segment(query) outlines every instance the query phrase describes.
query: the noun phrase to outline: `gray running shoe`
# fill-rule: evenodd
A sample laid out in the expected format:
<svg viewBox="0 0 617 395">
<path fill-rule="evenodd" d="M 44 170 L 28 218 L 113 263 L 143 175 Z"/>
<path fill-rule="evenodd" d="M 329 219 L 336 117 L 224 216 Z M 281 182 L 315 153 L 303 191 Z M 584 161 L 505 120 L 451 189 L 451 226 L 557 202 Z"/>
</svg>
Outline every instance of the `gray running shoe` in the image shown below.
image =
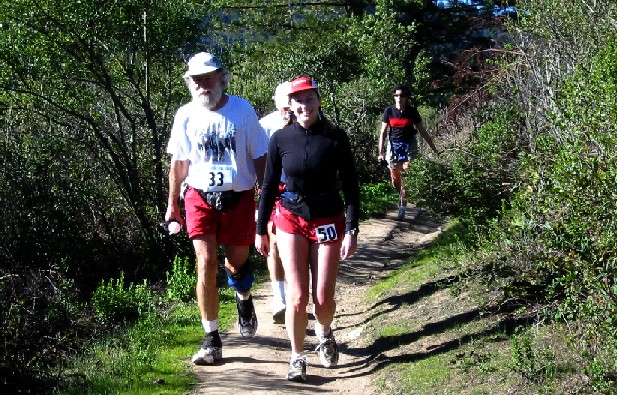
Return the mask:
<svg viewBox="0 0 617 395">
<path fill-rule="evenodd" d="M 399 205 L 399 212 L 398 210 L 397 220 L 403 220 L 405 217 L 406 211 L 406 207 L 401 205 L 400 207 Z"/>
<path fill-rule="evenodd" d="M 251 295 L 248 300 L 240 300 L 236 294 L 236 301 L 238 313 L 238 325 L 239 331 L 242 337 L 249 338 L 253 337 L 256 332 L 258 324 L 252 299 Z"/>
<path fill-rule="evenodd" d="M 290 361 L 289 367 L 287 375 L 287 380 L 291 381 L 300 382 L 306 382 L 306 357 L 302 356 Z"/>
<path fill-rule="evenodd" d="M 321 364 L 326 368 L 334 367 L 338 364 L 339 356 L 338 348 L 336 342 L 332 329 L 331 329 L 329 334 L 322 337 L 318 337 L 320 342 L 315 351 L 319 356 Z"/>
<path fill-rule="evenodd" d="M 222 360 L 222 343 L 218 331 L 217 331 L 207 334 L 205 338 L 201 348 L 197 353 L 193 355 L 192 362 L 197 365 L 201 365 L 212 364 L 218 361 Z"/>
</svg>

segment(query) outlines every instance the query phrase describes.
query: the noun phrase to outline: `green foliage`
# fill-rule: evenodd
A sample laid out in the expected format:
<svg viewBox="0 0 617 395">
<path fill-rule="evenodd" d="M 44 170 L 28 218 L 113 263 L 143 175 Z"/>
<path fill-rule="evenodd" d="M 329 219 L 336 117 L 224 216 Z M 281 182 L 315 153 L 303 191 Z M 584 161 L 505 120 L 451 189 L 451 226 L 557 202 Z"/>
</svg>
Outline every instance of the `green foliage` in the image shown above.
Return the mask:
<svg viewBox="0 0 617 395">
<path fill-rule="evenodd" d="M 587 374 L 590 376 L 591 380 L 590 386 L 600 393 L 603 394 L 614 394 L 617 389 L 617 381 L 614 375 L 615 368 L 614 363 L 616 355 L 614 354 L 605 358 L 590 357 L 590 362 L 586 370 Z M 615 349 L 613 344 L 613 350 Z"/>
<path fill-rule="evenodd" d="M 504 299 L 544 304 L 549 319 L 564 322 L 575 342 L 574 347 L 586 360 L 581 364 L 592 381 L 587 387 L 602 393 L 613 393 L 615 388 L 617 332 L 615 324 L 617 313 L 617 243 L 617 227 L 612 208 L 617 207 L 617 163 L 615 131 L 617 108 L 617 50 L 615 24 L 617 9 L 614 2 L 600 0 L 592 5 L 570 2 L 557 10 L 551 2 L 541 0 L 519 1 L 521 21 L 512 31 L 517 42 L 515 61 L 503 67 L 502 81 L 494 85 L 497 105 L 483 105 L 486 111 L 475 118 L 469 135 L 460 132 L 454 137 L 465 144 L 452 144 L 461 151 L 448 150 L 439 158 L 446 163 L 415 163 L 419 177 L 410 181 L 416 197 L 427 194 L 426 205 L 433 204 L 436 212 L 457 214 L 479 234 L 483 246 L 465 266 L 477 269 L 485 283 L 497 289 Z M 537 350 L 529 338 L 519 337 L 512 340 L 514 370 L 533 381 L 542 381 L 554 374 L 554 357 Z M 429 174 L 431 182 L 420 183 Z"/>
<path fill-rule="evenodd" d="M 56 267 L 46 271 L 32 270 L 23 275 L 3 270 L 0 279 L 0 336 L 3 340 L 3 345 L 0 349 L 0 393 L 11 393 L 17 388 L 22 388 L 26 380 L 28 389 L 35 393 L 44 393 L 55 379 L 49 367 L 56 364 L 60 358 L 73 351 L 73 341 L 76 337 L 85 336 L 89 333 L 85 327 L 83 306 L 79 303 L 72 284 L 64 278 L 62 273 Z"/>
<path fill-rule="evenodd" d="M 577 72 L 565 81 L 555 97 L 558 109 L 545 115 L 552 123 L 552 132 L 533 139 L 533 149 L 522 158 L 520 183 L 511 202 L 511 210 L 506 211 L 501 223 L 497 224 L 494 239 L 500 248 L 497 266 L 501 268 L 497 275 L 509 277 L 507 295 L 552 302 L 553 306 L 549 313 L 552 318 L 571 323 L 572 336 L 579 340 L 578 346 L 591 366 L 602 366 L 595 373 L 598 383 L 608 383 L 617 370 L 615 355 L 617 336 L 615 321 L 617 314 L 617 284 L 615 280 L 617 272 L 617 223 L 610 207 L 617 207 L 617 155 L 615 151 L 615 115 L 617 111 L 617 45 L 611 41 L 591 62 L 581 64 Z"/>
<path fill-rule="evenodd" d="M 536 280 L 548 286 L 552 295 L 567 296 L 564 306 L 569 312 L 561 315 L 567 317 L 594 310 L 589 316 L 611 320 L 614 315 L 614 288 L 615 260 L 617 225 L 611 212 L 604 208 L 616 206 L 617 156 L 612 148 L 616 144 L 613 120 L 617 105 L 613 98 L 617 92 L 617 84 L 615 79 L 617 51 L 612 47 L 598 56 L 599 67 L 594 68 L 596 72 L 576 78 L 563 92 L 561 104 L 565 110 L 563 114 L 572 113 L 572 118 L 556 118 L 560 127 L 564 128 L 564 138 L 558 140 L 552 137 L 535 140 L 537 155 L 527 157 L 524 183 L 519 190 L 510 222 L 512 232 L 522 237 L 540 240 L 544 247 L 540 250 L 528 250 L 538 267 Z M 585 106 L 582 101 L 587 95 L 588 90 L 605 99 L 602 106 Z M 609 329 L 613 326 L 608 321 L 599 327 Z M 609 333 L 614 337 L 617 333 L 611 329 Z"/>
<path fill-rule="evenodd" d="M 2 157 L 5 168 L 20 168 L 24 159 L 29 166 L 14 177 L 4 179 L 3 191 L 14 190 L 27 197 L 31 188 L 41 196 L 33 196 L 40 204 L 27 205 L 29 214 L 18 213 L 12 218 L 26 237 L 38 236 L 28 224 L 28 215 L 52 223 L 55 237 L 42 245 L 54 250 L 58 238 L 63 244 L 74 239 L 58 225 L 66 223 L 70 228 L 84 233 L 74 248 L 94 249 L 93 245 L 109 250 L 105 243 L 122 244 L 122 240 L 131 239 L 140 268 L 124 268 L 131 273 L 152 268 L 166 258 L 165 242 L 155 231 L 166 201 L 163 190 L 167 182 L 163 170 L 163 144 L 167 137 L 173 114 L 185 91 L 180 79 L 182 64 L 180 51 L 203 30 L 194 8 L 185 2 L 146 3 L 139 1 L 115 2 L 49 1 L 44 4 L 30 0 L 20 0 L 0 9 L 0 88 L 4 94 L 0 95 L 0 117 L 11 137 L 6 140 L 6 150 L 15 154 Z M 27 250 L 13 251 L 17 264 L 23 261 L 30 263 Z M 67 263 L 88 260 L 71 257 Z M 37 191 L 40 182 L 49 192 Z M 19 236 L 12 236 L 12 242 L 19 241 Z M 10 192 L 3 192 L 9 202 Z"/>
<path fill-rule="evenodd" d="M 195 382 L 195 378 L 191 370 L 187 368 L 186 359 L 202 341 L 203 332 L 196 303 L 185 303 L 174 301 L 168 304 L 157 305 L 155 310 L 145 315 L 141 315 L 133 325 L 126 325 L 111 335 L 92 340 L 76 355 L 55 371 L 60 378 L 57 393 L 65 395 L 114 393 L 129 394 L 173 394 L 186 393 Z M 220 308 L 219 312 L 220 330 L 225 332 L 234 325 L 237 319 L 237 314 L 234 291 L 229 287 L 219 289 Z"/>
<path fill-rule="evenodd" d="M 163 144 L 167 137 L 173 112 L 187 92 L 181 81 L 183 49 L 202 31 L 201 16 L 189 3 L 174 0 L 162 3 L 130 1 L 47 1 L 17 0 L 0 6 L 0 166 L 6 170 L 0 173 L 0 215 L 3 219 L 0 243 L 0 266 L 3 301 L 0 305 L 0 313 L 11 330 L 2 359 L 11 363 L 2 369 L 1 392 L 47 392 L 56 378 L 48 373 L 85 339 L 90 339 L 94 328 L 91 317 L 79 307 L 105 277 L 122 269 L 138 278 L 161 276 L 164 270 L 152 270 L 166 261 L 171 244 L 155 230 L 166 200 L 162 189 L 168 184 L 163 172 Z"/>
<path fill-rule="evenodd" d="M 229 92 L 245 97 L 253 104 L 261 116 L 271 111 L 273 91 L 278 83 L 302 75 L 307 75 L 316 79 L 320 85 L 323 109 L 326 115 L 349 134 L 361 181 L 372 184 L 383 179 L 382 172 L 375 158 L 376 136 L 380 126 L 380 117 L 384 107 L 391 102 L 389 91 L 394 84 L 407 80 L 406 71 L 414 65 L 415 58 L 411 53 L 414 42 L 415 25 L 401 23 L 392 7 L 392 1 L 379 1 L 375 13 L 344 13 L 341 7 L 327 5 L 298 9 L 290 6 L 288 17 L 292 22 L 282 20 L 283 27 L 274 35 L 265 39 L 258 36 L 253 37 L 254 41 L 240 41 L 225 46 L 229 48 L 224 54 L 234 76 Z M 259 17 L 270 9 L 265 5 L 261 8 L 248 10 L 241 16 L 233 17 L 236 28 L 268 24 Z M 281 18 L 280 9 L 273 13 L 273 19 Z M 408 58 L 414 59 L 410 65 Z"/>
<path fill-rule="evenodd" d="M 177 394 L 187 392 L 194 381 L 193 375 L 187 370 L 185 358 L 193 351 L 195 344 L 199 342 L 202 332 L 196 305 L 189 307 L 179 304 L 140 318 L 133 326 L 111 336 L 91 341 L 86 349 L 82 350 L 57 371 L 61 378 L 55 393 L 64 395 L 81 394 Z"/>
<path fill-rule="evenodd" d="M 380 88 L 375 85 L 376 81 L 366 76 L 362 76 L 339 86 L 334 95 L 336 99 L 336 110 L 333 114 L 334 121 L 348 133 L 356 161 L 356 166 L 361 183 L 377 183 L 389 178 L 389 172 L 387 168 L 381 166 L 376 159 L 377 138 L 381 127 L 381 116 L 386 105 L 386 100 L 391 100 L 390 94 L 384 100 L 385 93 L 378 93 Z"/>
<path fill-rule="evenodd" d="M 125 284 L 123 271 L 118 279 L 111 279 L 107 282 L 103 280 L 92 296 L 92 305 L 97 315 L 102 322 L 107 325 L 112 325 L 122 323 L 136 322 L 138 319 L 146 317 L 153 309 L 153 295 L 148 286 L 146 280 L 141 284 L 136 285 L 133 283 Z"/>
<path fill-rule="evenodd" d="M 516 112 L 510 109 L 494 109 L 494 113 L 481 127 L 474 131 L 456 147 L 446 152 L 436 161 L 424 156 L 411 162 L 405 181 L 408 189 L 409 199 L 421 207 L 427 208 L 440 215 L 455 215 L 463 222 L 469 225 L 479 226 L 487 224 L 491 219 L 496 218 L 511 196 L 512 184 L 517 177 L 516 158 L 519 143 L 518 136 L 511 126 L 514 121 Z"/>
<path fill-rule="evenodd" d="M 512 352 L 512 369 L 520 374 L 528 380 L 541 381 L 554 376 L 556 372 L 555 356 L 550 351 L 538 351 L 533 347 L 531 336 L 526 335 L 514 336 L 511 338 Z"/>
<path fill-rule="evenodd" d="M 388 181 L 375 184 L 364 184 L 360 186 L 361 200 L 361 218 L 365 219 L 378 217 L 382 217 L 389 208 L 391 208 L 398 199 L 398 195 L 391 184 Z"/>
<path fill-rule="evenodd" d="M 196 282 L 195 265 L 192 258 L 176 256 L 174 259 L 171 273 L 166 272 L 167 286 L 167 293 L 166 295 L 168 300 L 177 301 L 188 302 L 195 299 L 195 292 Z"/>
<path fill-rule="evenodd" d="M 364 75 L 374 83 L 375 92 L 381 94 L 384 100 L 392 86 L 397 83 L 407 82 L 405 76 L 407 55 L 415 43 L 412 37 L 416 24 L 405 25 L 400 23 L 392 1 L 376 1 L 375 8 L 375 13 L 353 18 L 346 32 L 347 41 L 356 46 L 362 55 Z"/>
</svg>

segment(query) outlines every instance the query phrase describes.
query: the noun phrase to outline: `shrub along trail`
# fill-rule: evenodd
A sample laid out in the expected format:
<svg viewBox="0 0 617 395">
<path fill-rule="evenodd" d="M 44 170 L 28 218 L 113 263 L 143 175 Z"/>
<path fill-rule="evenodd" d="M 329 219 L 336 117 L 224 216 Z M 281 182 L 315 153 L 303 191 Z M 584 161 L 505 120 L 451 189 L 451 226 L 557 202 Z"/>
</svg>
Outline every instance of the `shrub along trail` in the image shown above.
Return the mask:
<svg viewBox="0 0 617 395">
<path fill-rule="evenodd" d="M 270 306 L 271 290 L 269 282 L 254 291 L 255 307 L 259 322 L 256 336 L 251 339 L 242 339 L 236 328 L 223 335 L 223 362 L 217 365 L 197 366 L 193 368 L 199 379 L 193 394 L 241 393 L 246 394 L 290 394 L 339 393 L 368 395 L 380 392 L 372 386 L 372 373 L 374 369 L 374 356 L 369 348 L 364 346 L 368 342 L 365 326 L 370 315 L 369 306 L 364 296 L 367 289 L 380 277 L 403 264 L 410 255 L 432 240 L 439 232 L 441 224 L 423 218 L 415 208 L 410 208 L 406 220 L 395 221 L 396 212 L 390 212 L 384 219 L 371 219 L 361 223 L 358 252 L 352 258 L 341 263 L 336 297 L 337 309 L 333 325 L 339 348 L 340 358 L 338 367 L 331 369 L 322 368 L 317 355 L 313 353 L 316 343 L 313 329 L 314 321 L 310 314 L 305 347 L 308 356 L 307 383 L 292 383 L 285 379 L 290 351 L 288 337 L 284 326 L 272 324 Z M 307 310 L 312 312 L 312 304 Z"/>
</svg>

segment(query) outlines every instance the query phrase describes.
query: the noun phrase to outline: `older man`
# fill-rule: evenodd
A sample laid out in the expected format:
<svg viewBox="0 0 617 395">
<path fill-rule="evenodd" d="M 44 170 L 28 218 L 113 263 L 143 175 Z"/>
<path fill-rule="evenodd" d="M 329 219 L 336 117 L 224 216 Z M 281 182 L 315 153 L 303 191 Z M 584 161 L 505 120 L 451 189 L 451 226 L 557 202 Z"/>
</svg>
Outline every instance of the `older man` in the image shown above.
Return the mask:
<svg viewBox="0 0 617 395">
<path fill-rule="evenodd" d="M 209 364 L 222 359 L 222 343 L 218 331 L 219 298 L 216 281 L 218 265 L 217 247 L 220 243 L 223 247 L 228 283 L 236 292 L 239 332 L 244 337 L 253 337 L 257 328 L 257 320 L 250 291 L 253 280 L 252 270 L 249 260 L 249 247 L 255 238 L 254 191 L 256 181 L 262 182 L 269 139 L 259 123 L 256 112 L 246 100 L 225 93 L 229 80 L 229 74 L 217 57 L 209 53 L 200 52 L 193 56 L 188 63 L 188 69 L 184 77 L 193 100 L 180 107 L 176 113 L 167 150 L 171 157 L 169 180 L 168 208 L 165 217 L 167 221 L 177 221 L 184 224 L 189 237 L 192 241 L 197 259 L 197 279 L 196 294 L 205 336 L 202 346 L 192 359 L 195 364 Z M 181 216 L 179 202 L 182 194 L 186 219 Z"/>
</svg>

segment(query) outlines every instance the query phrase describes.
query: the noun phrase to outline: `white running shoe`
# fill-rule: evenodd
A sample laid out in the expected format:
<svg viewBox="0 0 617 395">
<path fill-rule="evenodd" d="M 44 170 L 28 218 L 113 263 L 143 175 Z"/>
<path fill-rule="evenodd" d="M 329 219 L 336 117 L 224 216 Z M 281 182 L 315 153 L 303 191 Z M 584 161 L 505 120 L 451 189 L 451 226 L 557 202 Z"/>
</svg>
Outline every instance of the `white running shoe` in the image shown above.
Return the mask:
<svg viewBox="0 0 617 395">
<path fill-rule="evenodd" d="M 193 355 L 192 360 L 193 364 L 199 365 L 212 364 L 218 361 L 222 360 L 222 345 L 220 337 L 216 331 L 214 336 L 211 332 L 211 334 L 206 335 L 201 348 L 197 353 Z"/>
<path fill-rule="evenodd" d="M 306 382 L 306 366 L 307 364 L 305 356 L 300 356 L 293 360 L 290 360 L 289 367 L 287 375 L 287 380 L 291 381 L 300 382 Z"/>
<path fill-rule="evenodd" d="M 330 329 L 329 335 L 325 335 L 322 337 L 318 336 L 319 344 L 316 348 L 315 351 L 319 356 L 321 364 L 326 368 L 334 367 L 338 364 L 339 356 L 338 348 L 336 342 L 332 329 Z"/>
</svg>

